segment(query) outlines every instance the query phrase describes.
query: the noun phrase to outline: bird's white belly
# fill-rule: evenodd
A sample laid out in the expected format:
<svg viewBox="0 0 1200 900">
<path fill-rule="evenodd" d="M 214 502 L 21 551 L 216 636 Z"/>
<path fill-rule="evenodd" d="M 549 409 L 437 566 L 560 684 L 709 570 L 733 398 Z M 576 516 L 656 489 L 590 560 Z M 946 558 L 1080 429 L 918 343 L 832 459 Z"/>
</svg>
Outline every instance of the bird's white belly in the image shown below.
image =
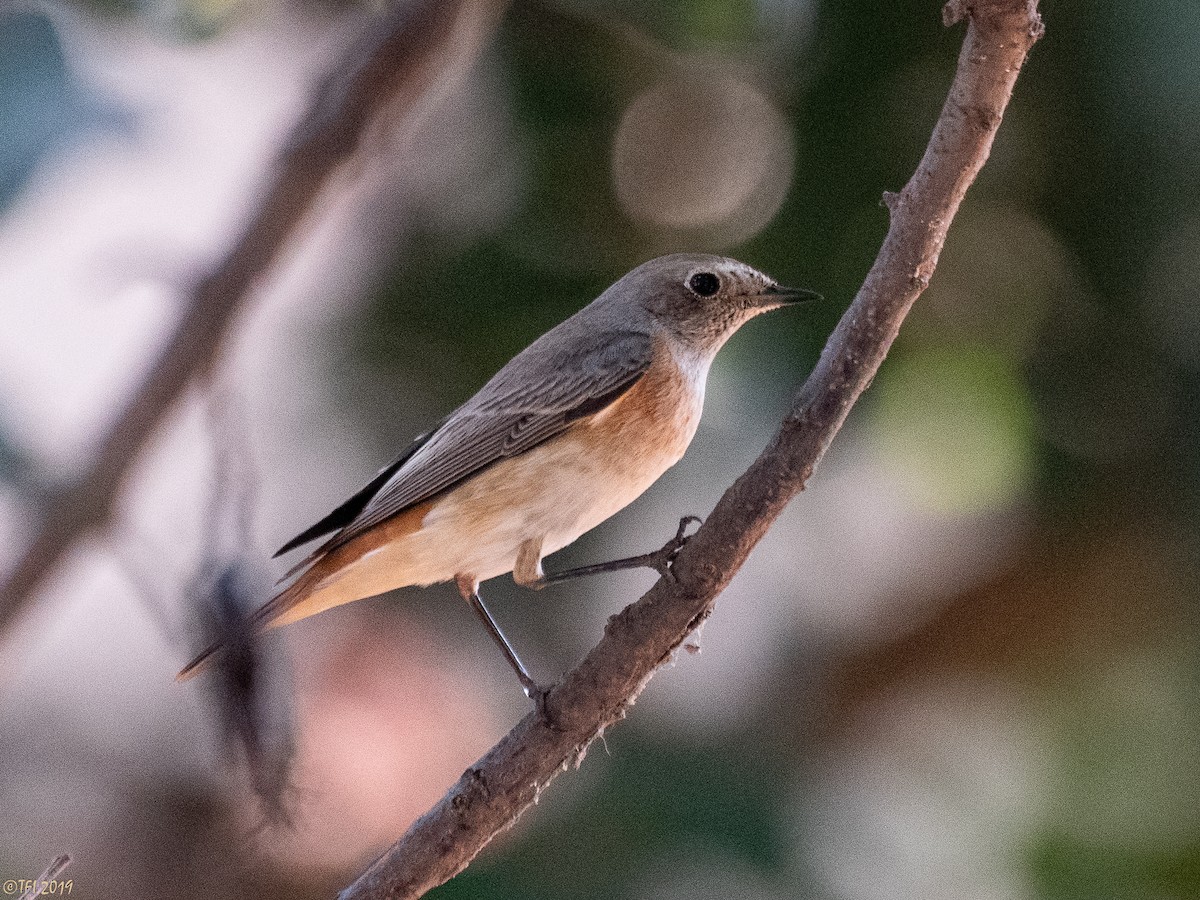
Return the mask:
<svg viewBox="0 0 1200 900">
<path fill-rule="evenodd" d="M 565 435 L 516 458 L 498 464 L 451 493 L 433 507 L 408 543 L 409 565 L 422 570 L 418 583 L 427 584 L 466 574 L 485 580 L 512 571 L 522 543 L 541 539 L 543 556 L 565 547 L 636 499 L 681 457 L 691 434 L 684 441 L 665 441 L 636 453 L 602 452 L 580 435 Z"/>
</svg>

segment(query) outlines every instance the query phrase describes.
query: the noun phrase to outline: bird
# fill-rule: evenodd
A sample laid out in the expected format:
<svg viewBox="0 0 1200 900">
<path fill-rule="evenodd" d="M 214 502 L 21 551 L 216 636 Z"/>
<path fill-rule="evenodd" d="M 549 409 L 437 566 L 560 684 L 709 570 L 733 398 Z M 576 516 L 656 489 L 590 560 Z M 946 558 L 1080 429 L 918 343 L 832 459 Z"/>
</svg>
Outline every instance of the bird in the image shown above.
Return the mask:
<svg viewBox="0 0 1200 900">
<path fill-rule="evenodd" d="M 477 393 L 413 443 L 357 493 L 281 547 L 276 557 L 323 537 L 323 542 L 281 579 L 282 588 L 250 615 L 248 626 L 257 631 L 289 624 L 332 608 L 399 588 L 453 581 L 500 648 L 528 697 L 543 694 L 482 601 L 479 583 L 510 572 L 518 585 L 536 589 L 573 577 L 646 565 L 666 574 L 694 516 L 682 519 L 677 535 L 659 551 L 546 575 L 541 561 L 630 504 L 683 456 L 700 422 L 708 372 L 717 352 L 746 321 L 770 309 L 820 298 L 810 290 L 783 287 L 767 275 L 735 259 L 705 254 L 674 254 L 650 260 L 631 270 L 585 307 L 541 336 L 507 363 Z M 179 672 L 179 681 L 195 675 L 223 648 L 213 643 Z"/>
</svg>

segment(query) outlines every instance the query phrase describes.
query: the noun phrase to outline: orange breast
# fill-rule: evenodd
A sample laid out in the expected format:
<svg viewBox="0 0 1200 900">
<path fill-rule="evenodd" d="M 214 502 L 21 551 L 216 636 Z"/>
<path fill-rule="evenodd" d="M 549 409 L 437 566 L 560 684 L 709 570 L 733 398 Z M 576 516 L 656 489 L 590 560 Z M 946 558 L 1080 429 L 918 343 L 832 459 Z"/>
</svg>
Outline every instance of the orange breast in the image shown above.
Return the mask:
<svg viewBox="0 0 1200 900">
<path fill-rule="evenodd" d="M 637 384 L 614 403 L 587 420 L 590 441 L 612 453 L 619 465 L 623 459 L 630 469 L 639 468 L 628 459 L 629 455 L 669 456 L 677 460 L 687 448 L 698 424 L 703 402 L 703 381 L 696 382 L 680 366 L 662 340 L 655 342 L 653 361 L 647 372 Z"/>
</svg>

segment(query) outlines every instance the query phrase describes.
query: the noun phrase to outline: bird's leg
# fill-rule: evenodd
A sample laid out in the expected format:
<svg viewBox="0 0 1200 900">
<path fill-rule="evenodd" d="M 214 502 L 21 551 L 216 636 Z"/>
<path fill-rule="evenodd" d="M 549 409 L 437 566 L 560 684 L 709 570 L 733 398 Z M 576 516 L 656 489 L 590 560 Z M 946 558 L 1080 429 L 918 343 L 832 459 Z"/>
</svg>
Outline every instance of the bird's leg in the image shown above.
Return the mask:
<svg viewBox="0 0 1200 900">
<path fill-rule="evenodd" d="M 513 579 L 518 585 L 536 590 L 544 586 L 545 577 L 541 565 L 541 551 L 543 542 L 543 538 L 524 540 L 519 549 L 513 572 Z"/>
<path fill-rule="evenodd" d="M 460 594 L 470 605 L 484 625 L 491 637 L 500 648 L 509 664 L 515 672 L 526 695 L 535 701 L 541 710 L 547 690 L 536 684 L 515 652 L 510 643 L 484 605 L 478 591 L 478 582 L 470 575 L 458 575 L 455 580 Z"/>
<path fill-rule="evenodd" d="M 526 548 L 534 543 L 528 542 L 522 546 L 514 573 L 514 580 L 521 586 L 539 590 L 548 585 L 584 576 L 628 569 L 645 567 L 654 569 L 662 576 L 670 580 L 674 578 L 671 567 L 680 550 L 691 536 L 686 533 L 689 525 L 703 521 L 698 516 L 686 516 L 681 519 L 676 535 L 661 548 L 646 554 L 576 568 L 557 573 L 542 574 L 538 560 L 531 568 L 526 559 Z M 540 540 L 535 551 L 540 555 Z"/>
</svg>

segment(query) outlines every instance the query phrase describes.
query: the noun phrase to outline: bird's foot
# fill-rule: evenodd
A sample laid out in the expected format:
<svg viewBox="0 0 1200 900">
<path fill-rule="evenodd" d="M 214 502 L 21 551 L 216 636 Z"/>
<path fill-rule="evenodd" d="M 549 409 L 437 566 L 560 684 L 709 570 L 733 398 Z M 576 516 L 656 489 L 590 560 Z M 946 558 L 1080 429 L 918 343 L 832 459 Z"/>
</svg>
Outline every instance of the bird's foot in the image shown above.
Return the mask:
<svg viewBox="0 0 1200 900">
<path fill-rule="evenodd" d="M 683 517 L 680 521 L 676 535 L 657 551 L 647 555 L 647 564 L 654 569 L 665 579 L 673 582 L 677 579 L 673 572 L 673 564 L 678 554 L 692 536 L 687 533 L 689 526 L 694 523 L 701 524 L 703 520 L 699 516 L 689 515 Z"/>
<path fill-rule="evenodd" d="M 562 730 L 551 714 L 548 705 L 548 697 L 556 685 L 541 686 L 530 680 L 527 684 L 523 684 L 523 689 L 527 697 L 533 701 L 539 718 L 544 725 L 551 730 L 556 731 Z"/>
</svg>

